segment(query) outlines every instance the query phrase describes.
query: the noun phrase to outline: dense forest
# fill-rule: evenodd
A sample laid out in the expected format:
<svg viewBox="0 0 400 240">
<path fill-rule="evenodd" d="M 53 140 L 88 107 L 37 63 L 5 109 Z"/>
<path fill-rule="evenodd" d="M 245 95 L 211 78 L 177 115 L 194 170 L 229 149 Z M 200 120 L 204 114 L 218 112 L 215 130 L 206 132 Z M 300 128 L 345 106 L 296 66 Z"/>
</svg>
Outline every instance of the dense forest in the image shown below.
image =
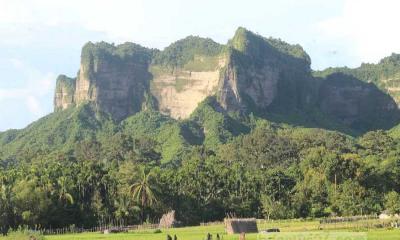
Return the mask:
<svg viewBox="0 0 400 240">
<path fill-rule="evenodd" d="M 228 213 L 234 213 L 238 216 L 276 219 L 373 214 L 378 213 L 385 209 L 394 212 L 400 211 L 400 140 L 396 129 L 389 131 L 373 131 L 356 138 L 337 132 L 314 128 L 304 128 L 275 123 L 253 116 L 235 116 L 223 115 L 213 109 L 212 100 L 207 100 L 194 112 L 189 120 L 177 121 L 150 110 L 138 113 L 117 124 L 105 114 L 98 112 L 89 104 L 48 115 L 23 130 L 11 130 L 0 134 L 1 153 L 0 170 L 0 224 L 4 230 L 21 225 L 27 225 L 31 227 L 54 228 L 73 225 L 88 227 L 113 221 L 128 224 L 157 221 L 163 213 L 172 209 L 176 210 L 177 218 L 186 225 L 222 219 Z M 206 128 L 207 136 L 203 136 L 197 131 L 200 125 Z"/>
</svg>

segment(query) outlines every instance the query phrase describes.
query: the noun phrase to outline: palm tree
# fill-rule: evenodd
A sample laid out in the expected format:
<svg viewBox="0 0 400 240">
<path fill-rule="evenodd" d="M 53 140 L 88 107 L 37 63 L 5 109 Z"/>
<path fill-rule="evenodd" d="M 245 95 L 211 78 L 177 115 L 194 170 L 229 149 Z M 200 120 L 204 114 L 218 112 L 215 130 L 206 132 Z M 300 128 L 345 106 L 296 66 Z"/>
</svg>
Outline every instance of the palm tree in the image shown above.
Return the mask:
<svg viewBox="0 0 400 240">
<path fill-rule="evenodd" d="M 124 194 L 124 195 L 121 194 L 119 198 L 114 201 L 114 204 L 116 208 L 116 211 L 114 212 L 116 219 L 123 223 L 122 224 L 122 225 L 126 225 L 127 221 L 126 220 L 129 215 L 130 211 L 130 208 L 131 200 L 128 195 Z"/>
<path fill-rule="evenodd" d="M 59 190 L 59 198 L 63 203 L 64 201 L 67 203 L 73 204 L 74 202 L 74 200 L 71 194 L 70 193 L 69 194 L 67 189 L 68 187 L 68 181 L 67 177 L 63 176 L 61 176 L 57 181 L 60 189 Z"/>
<path fill-rule="evenodd" d="M 152 206 L 153 204 L 157 202 L 157 201 L 150 182 L 151 173 L 150 171 L 147 175 L 144 170 L 143 168 L 142 174 L 142 178 L 138 179 L 135 183 L 130 186 L 130 189 L 133 199 L 141 204 L 141 211 L 142 223 L 144 219 L 144 208 Z"/>
</svg>

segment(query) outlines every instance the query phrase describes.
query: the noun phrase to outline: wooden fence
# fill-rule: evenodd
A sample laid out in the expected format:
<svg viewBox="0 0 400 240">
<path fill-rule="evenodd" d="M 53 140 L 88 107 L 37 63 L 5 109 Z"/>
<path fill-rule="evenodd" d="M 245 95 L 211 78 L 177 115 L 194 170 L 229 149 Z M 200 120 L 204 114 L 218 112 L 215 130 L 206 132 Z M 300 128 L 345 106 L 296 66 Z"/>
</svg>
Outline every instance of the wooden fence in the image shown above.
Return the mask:
<svg viewBox="0 0 400 240">
<path fill-rule="evenodd" d="M 51 229 L 53 228 L 45 229 L 34 229 L 41 232 L 45 235 L 49 235 L 68 234 L 74 233 L 91 232 L 102 232 L 107 229 L 111 229 L 123 232 L 125 231 L 142 230 L 150 230 L 154 229 L 154 230 L 159 228 L 159 224 L 143 224 L 141 225 L 130 225 L 126 226 L 118 225 L 108 225 L 98 226 L 90 228 L 81 228 L 72 226 L 70 227 Z"/>
<path fill-rule="evenodd" d="M 261 230 L 269 228 L 279 228 L 284 231 L 302 231 L 346 229 L 367 229 L 378 228 L 393 227 L 395 222 L 395 227 L 400 227 L 400 219 L 396 222 L 390 219 L 384 220 L 380 219 L 375 215 L 371 215 L 369 216 L 336 217 L 332 218 L 308 219 L 298 219 L 276 220 L 257 219 L 258 228 Z M 102 232 L 107 229 L 113 229 L 119 231 L 148 230 L 159 229 L 159 224 L 152 224 L 130 225 L 126 226 L 119 224 L 107 224 L 90 228 L 83 228 L 72 226 L 69 227 L 52 229 L 53 228 L 45 229 L 35 228 L 34 231 L 39 231 L 46 235 L 64 234 L 88 232 Z M 224 225 L 224 222 L 220 221 L 216 221 L 212 222 L 206 222 L 200 223 L 200 226 L 209 226 Z"/>
</svg>

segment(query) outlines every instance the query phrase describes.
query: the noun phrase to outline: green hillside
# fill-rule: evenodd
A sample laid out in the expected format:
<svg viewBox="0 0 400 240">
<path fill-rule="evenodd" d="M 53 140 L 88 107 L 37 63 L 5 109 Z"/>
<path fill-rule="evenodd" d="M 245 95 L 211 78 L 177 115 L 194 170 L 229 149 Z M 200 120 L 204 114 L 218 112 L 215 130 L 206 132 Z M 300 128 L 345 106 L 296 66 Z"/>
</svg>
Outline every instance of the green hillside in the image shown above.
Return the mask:
<svg viewBox="0 0 400 240">
<path fill-rule="evenodd" d="M 333 131 L 314 128 L 295 127 L 282 123 L 276 123 L 251 115 L 246 117 L 226 114 L 218 110 L 215 100 L 209 99 L 200 105 L 188 120 L 176 121 L 155 111 L 143 111 L 117 123 L 88 104 L 51 114 L 41 119 L 22 130 L 11 130 L 0 134 L 1 144 L 1 183 L 5 190 L 2 194 L 2 224 L 40 224 L 46 227 L 58 227 L 74 224 L 81 226 L 97 225 L 100 215 L 130 223 L 137 223 L 144 217 L 156 218 L 169 209 L 176 209 L 179 218 L 186 224 L 220 219 L 228 212 L 234 212 L 241 216 L 269 216 L 274 218 L 311 217 L 327 216 L 332 214 L 349 215 L 377 213 L 390 206 L 389 198 L 398 198 L 400 172 L 398 158 L 400 140 L 383 131 L 371 132 L 356 138 Z M 149 183 L 157 203 L 149 205 L 143 205 L 131 198 L 129 188 L 140 176 L 143 169 L 152 175 Z M 341 195 L 335 195 L 334 187 Z M 141 215 L 140 208 L 145 215 Z"/>
</svg>

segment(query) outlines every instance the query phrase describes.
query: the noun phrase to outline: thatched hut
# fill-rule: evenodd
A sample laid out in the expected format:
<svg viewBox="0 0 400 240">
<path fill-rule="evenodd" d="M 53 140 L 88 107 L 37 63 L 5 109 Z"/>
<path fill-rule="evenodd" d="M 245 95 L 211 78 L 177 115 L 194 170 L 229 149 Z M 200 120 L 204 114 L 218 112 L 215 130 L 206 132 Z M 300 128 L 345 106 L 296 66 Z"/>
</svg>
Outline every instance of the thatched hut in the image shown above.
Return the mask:
<svg viewBox="0 0 400 240">
<path fill-rule="evenodd" d="M 160 220 L 159 224 L 159 228 L 166 228 L 177 227 L 179 225 L 179 221 L 176 220 L 175 215 L 175 211 L 173 210 L 165 214 L 164 214 Z"/>
<path fill-rule="evenodd" d="M 255 218 L 226 218 L 224 219 L 225 229 L 228 234 L 245 233 L 256 233 L 258 232 L 257 223 Z"/>
<path fill-rule="evenodd" d="M 382 220 L 389 219 L 398 219 L 400 218 L 400 214 L 390 214 L 388 210 L 384 210 L 379 216 L 379 219 L 384 219 Z"/>
</svg>

